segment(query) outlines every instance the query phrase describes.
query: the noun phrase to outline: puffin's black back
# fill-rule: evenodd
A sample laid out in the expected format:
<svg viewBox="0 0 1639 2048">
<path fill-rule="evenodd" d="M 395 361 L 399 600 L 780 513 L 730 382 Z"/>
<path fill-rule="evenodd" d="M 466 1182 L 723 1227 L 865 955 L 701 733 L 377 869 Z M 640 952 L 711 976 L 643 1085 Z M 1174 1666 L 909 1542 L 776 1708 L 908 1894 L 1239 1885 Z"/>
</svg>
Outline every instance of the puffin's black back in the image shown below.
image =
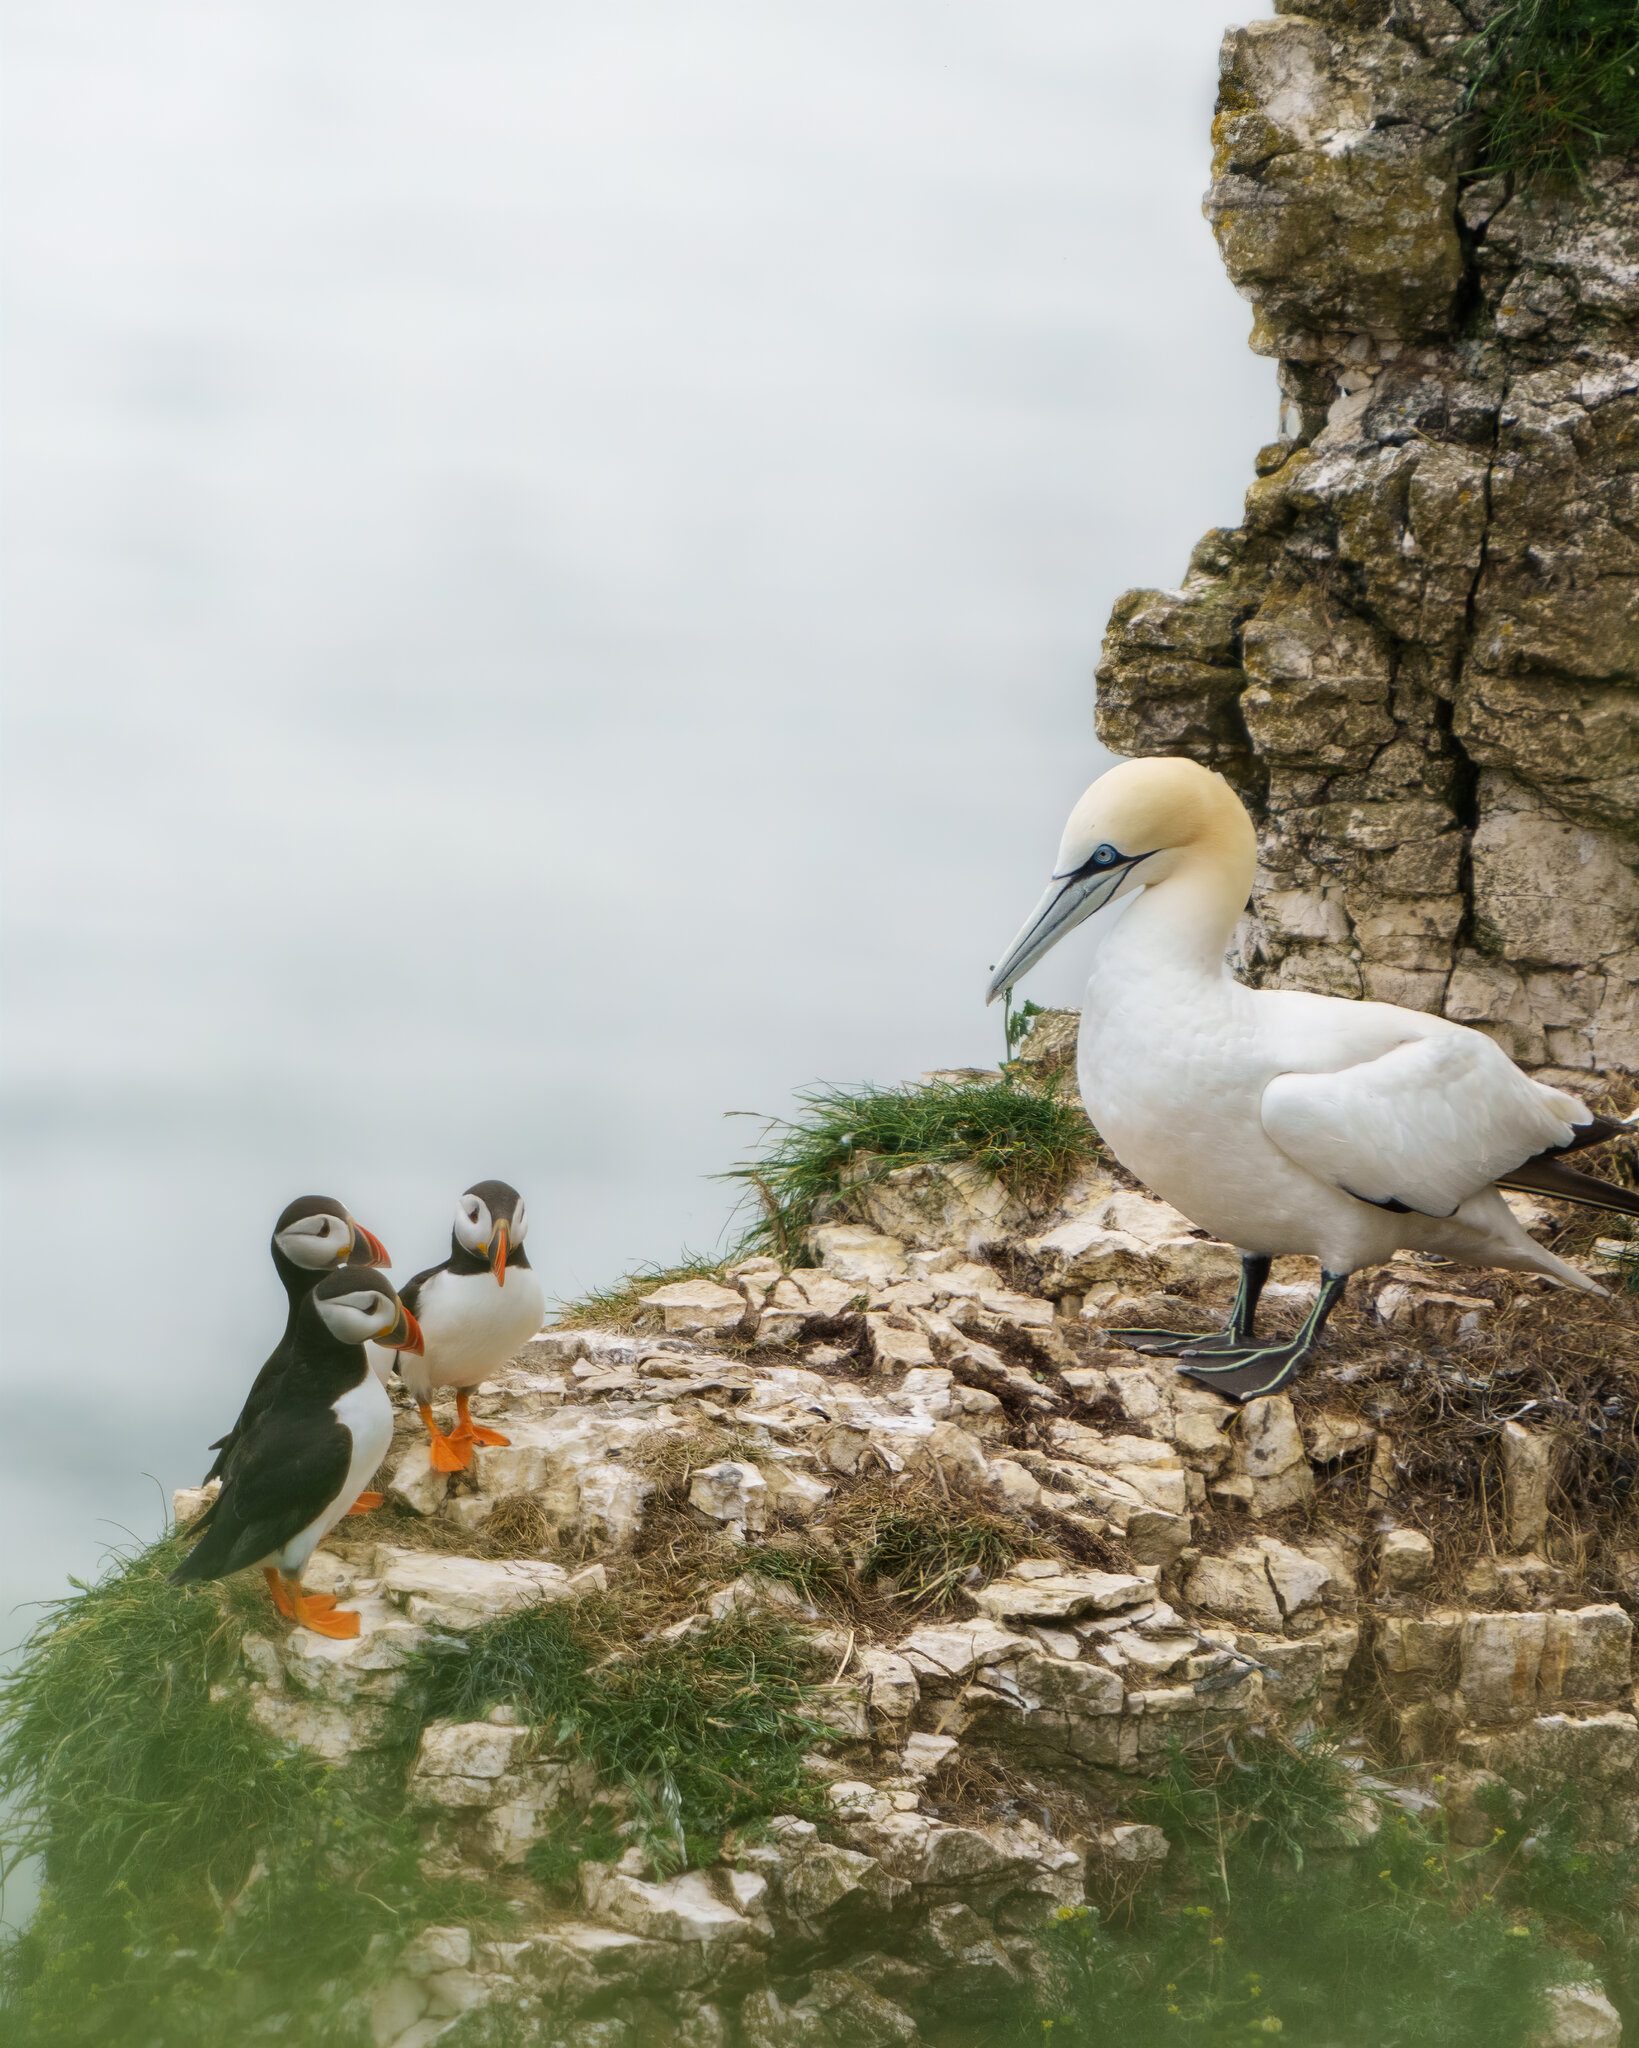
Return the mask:
<svg viewBox="0 0 1639 2048">
<path fill-rule="evenodd" d="M 359 1281 L 344 1268 L 318 1278 L 298 1309 L 280 1372 L 270 1383 L 253 1426 L 217 1460 L 223 1471 L 222 1490 L 194 1526 L 200 1541 L 170 1576 L 178 1583 L 220 1578 L 266 1557 L 306 1527 L 330 1504 L 345 1481 L 353 1450 L 350 1434 L 335 1418 L 332 1403 L 371 1371 L 362 1344 L 344 1344 L 325 1325 L 315 1297 L 347 1291 Z"/>
<path fill-rule="evenodd" d="M 286 1320 L 280 1338 L 257 1373 L 239 1415 L 229 1432 L 209 1446 L 218 1453 L 201 1484 L 220 1477 L 234 1448 L 265 1409 L 271 1390 L 289 1362 L 299 1311 L 325 1273 L 321 1269 L 306 1268 L 287 1258 L 279 1247 L 278 1237 L 294 1223 L 315 1215 L 332 1215 L 348 1221 L 346 1208 L 332 1197 L 306 1196 L 290 1202 L 276 1220 L 270 1241 L 271 1258 L 287 1298 Z M 357 1257 L 360 1240 L 347 1264 L 369 1263 Z"/>
</svg>

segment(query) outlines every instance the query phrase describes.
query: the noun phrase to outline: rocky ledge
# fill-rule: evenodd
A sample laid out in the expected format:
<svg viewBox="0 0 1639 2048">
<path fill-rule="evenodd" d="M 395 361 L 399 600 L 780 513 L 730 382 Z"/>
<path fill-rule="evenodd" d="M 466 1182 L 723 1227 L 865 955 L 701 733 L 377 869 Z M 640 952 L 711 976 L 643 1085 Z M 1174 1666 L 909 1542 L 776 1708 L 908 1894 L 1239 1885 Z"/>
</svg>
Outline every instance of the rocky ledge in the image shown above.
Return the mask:
<svg viewBox="0 0 1639 2048">
<path fill-rule="evenodd" d="M 1364 1841 L 1400 1809 L 1443 1810 L 1457 1841 L 1490 1839 L 1494 1792 L 1577 1785 L 1612 1841 L 1639 1842 L 1639 1736 L 1632 1655 L 1639 1544 L 1629 1502 L 1636 1389 L 1628 1308 L 1404 1256 L 1370 1278 L 1298 1389 L 1236 1410 L 1110 1340 L 1121 1323 L 1203 1326 L 1228 1305 L 1235 1256 L 1113 1173 L 1090 1171 L 1050 1213 L 1029 1215 L 975 1174 L 918 1166 L 860 1186 L 855 1216 L 814 1230 L 808 1265 L 755 1258 L 647 1292 L 628 1327 L 548 1327 L 479 1405 L 512 1439 L 457 1476 L 434 1474 L 410 1415 L 387 1466 L 388 1509 L 345 1525 L 311 1576 L 363 1614 L 356 1642 L 269 1629 L 245 1636 L 242 1677 L 265 1729 L 337 1761 L 371 1748 L 416 1651 L 544 1602 L 655 1602 L 657 1634 L 676 1639 L 727 1615 L 771 1617 L 800 1635 L 814 1663 L 809 1807 L 725 1837 L 717 1861 L 661 1875 L 636 1826 L 583 1856 L 554 1900 L 522 1879 L 532 1847 L 601 1794 L 587 1759 L 512 1706 L 424 1727 L 408 1780 L 429 1865 L 516 1889 L 504 1938 L 428 1926 L 373 1995 L 376 2048 L 424 2048 L 483 2009 L 544 2015 L 528 2038 L 786 2048 L 838 2041 L 948 2039 L 940 2015 L 989 2011 L 1031 1976 L 1040 1928 L 1158 1865 L 1167 1837 L 1129 1814 L 1134 1793 L 1171 1758 L 1270 1726 L 1346 1721 L 1357 1792 L 1347 1831 Z M 1002 1537 L 953 1582 L 930 1589 L 887 1575 L 851 1604 L 775 1560 L 842 1558 L 863 1499 L 974 1517 Z M 1586 1983 L 1557 1993 L 1565 2041 L 1615 2042 L 1621 2030 L 1601 1991 Z M 1315 1281 L 1297 1261 L 1270 1285 L 1269 1314 L 1296 1319 Z"/>
</svg>

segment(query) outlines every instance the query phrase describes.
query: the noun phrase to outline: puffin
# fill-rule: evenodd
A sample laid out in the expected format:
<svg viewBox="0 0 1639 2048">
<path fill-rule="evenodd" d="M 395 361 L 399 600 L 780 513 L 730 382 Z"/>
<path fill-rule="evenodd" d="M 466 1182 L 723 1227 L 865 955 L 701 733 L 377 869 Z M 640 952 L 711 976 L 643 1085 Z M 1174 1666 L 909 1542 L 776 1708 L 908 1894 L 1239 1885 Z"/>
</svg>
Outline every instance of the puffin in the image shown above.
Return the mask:
<svg viewBox="0 0 1639 2048">
<path fill-rule="evenodd" d="M 219 1453 L 204 1477 L 203 1485 L 221 1476 L 230 1453 L 263 1410 L 289 1357 L 300 1307 L 321 1276 L 344 1266 L 386 1267 L 391 1260 L 382 1240 L 357 1222 L 343 1204 L 328 1196 L 304 1196 L 289 1203 L 276 1220 L 270 1246 L 273 1263 L 287 1298 L 287 1314 L 282 1335 L 255 1378 L 232 1429 L 209 1447 Z M 381 1505 L 381 1495 L 367 1495 L 358 1503 L 360 1511 Z"/>
<path fill-rule="evenodd" d="M 1089 1117 L 1120 1163 L 1199 1227 L 1239 1248 L 1243 1274 L 1227 1329 L 1211 1335 L 1135 1330 L 1110 1333 L 1140 1351 L 1177 1357 L 1186 1376 L 1239 1403 L 1278 1391 L 1307 1362 L 1352 1273 L 1383 1263 L 1401 1249 L 1544 1275 L 1568 1287 L 1605 1294 L 1599 1283 L 1537 1242 L 1511 1211 L 1502 1191 L 1521 1190 L 1628 1216 L 1639 1215 L 1639 1194 L 1568 1165 L 1565 1156 L 1634 1132 L 1636 1125 L 1599 1116 L 1573 1094 L 1530 1078 L 1490 1037 L 1442 1017 L 1380 1002 L 1242 985 L 1226 959 L 1234 928 L 1254 886 L 1256 838 L 1247 810 L 1223 777 L 1184 757 L 1150 757 L 1121 762 L 1095 781 L 1070 814 L 1047 890 L 992 976 L 986 1000 L 995 1000 L 1076 926 L 1095 917 L 1093 958 L 1078 1037 L 1077 1080 Z M 1273 1257 L 1308 1254 L 1322 1269 L 1317 1302 L 1292 1340 L 1259 1341 L 1254 1317 Z"/>
<path fill-rule="evenodd" d="M 386 1455 L 393 1429 L 392 1399 L 364 1353 L 368 1341 L 395 1351 L 421 1351 L 422 1335 L 416 1321 L 383 1273 L 344 1267 L 320 1277 L 296 1310 L 289 1352 L 256 1416 L 225 1456 L 222 1489 L 194 1526 L 200 1540 L 170 1576 L 178 1584 L 219 1579 L 250 1566 L 261 1566 L 275 1607 L 285 1618 L 330 1638 L 352 1638 L 360 1633 L 359 1615 L 338 1609 L 331 1595 L 304 1593 L 300 1579 L 315 1548 L 351 1507 Z"/>
<path fill-rule="evenodd" d="M 525 1205 L 518 1191 L 502 1180 L 475 1182 L 457 1199 L 449 1258 L 414 1276 L 401 1293 L 424 1331 L 424 1347 L 411 1359 L 401 1352 L 395 1364 L 427 1430 L 432 1468 L 443 1473 L 467 1469 L 477 1445 L 506 1446 L 509 1438 L 472 1420 L 468 1406 L 470 1389 L 511 1360 L 540 1327 L 545 1315 L 545 1295 L 523 1247 L 528 1226 Z M 456 1389 L 457 1426 L 446 1435 L 439 1428 L 430 1402 L 441 1388 Z"/>
</svg>

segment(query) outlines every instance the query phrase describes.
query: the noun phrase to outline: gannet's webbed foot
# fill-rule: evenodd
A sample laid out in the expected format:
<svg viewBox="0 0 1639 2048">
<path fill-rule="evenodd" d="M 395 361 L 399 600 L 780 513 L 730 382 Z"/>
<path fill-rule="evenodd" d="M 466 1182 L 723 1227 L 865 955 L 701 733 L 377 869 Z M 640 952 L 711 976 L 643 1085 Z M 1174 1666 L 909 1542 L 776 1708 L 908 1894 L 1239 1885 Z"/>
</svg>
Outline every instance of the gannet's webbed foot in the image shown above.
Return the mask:
<svg viewBox="0 0 1639 2048">
<path fill-rule="evenodd" d="M 1228 1323 L 1222 1333 L 1203 1335 L 1155 1329 L 1114 1329 L 1107 1333 L 1127 1347 L 1147 1356 L 1217 1355 L 1244 1350 L 1252 1345 L 1255 1311 L 1272 1264 L 1267 1255 L 1242 1253 L 1239 1286 Z"/>
<path fill-rule="evenodd" d="M 1326 1320 L 1344 1293 L 1348 1276 L 1323 1272 L 1321 1289 L 1314 1307 L 1296 1336 L 1285 1344 L 1229 1346 L 1211 1355 L 1223 1362 L 1179 1367 L 1182 1374 L 1215 1392 L 1241 1403 L 1280 1391 L 1314 1352 Z M 1185 1351 L 1178 1355 L 1187 1359 L 1197 1354 Z"/>
<path fill-rule="evenodd" d="M 1218 1351 L 1226 1347 L 1244 1348 L 1244 1340 L 1238 1340 L 1229 1333 L 1198 1333 L 1152 1329 L 1120 1329 L 1107 1330 L 1106 1335 L 1119 1341 L 1123 1347 L 1149 1356 L 1179 1356 Z"/>
</svg>

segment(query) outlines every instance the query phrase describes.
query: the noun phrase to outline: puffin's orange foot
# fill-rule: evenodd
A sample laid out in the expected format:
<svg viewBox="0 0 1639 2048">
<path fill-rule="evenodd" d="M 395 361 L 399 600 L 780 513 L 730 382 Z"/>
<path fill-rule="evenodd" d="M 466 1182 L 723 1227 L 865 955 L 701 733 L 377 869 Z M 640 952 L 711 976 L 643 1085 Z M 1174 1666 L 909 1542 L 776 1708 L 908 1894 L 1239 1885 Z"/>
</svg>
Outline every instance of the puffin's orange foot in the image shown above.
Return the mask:
<svg viewBox="0 0 1639 2048">
<path fill-rule="evenodd" d="M 290 1596 L 286 1591 L 276 1570 L 271 1567 L 264 1567 L 264 1578 L 276 1610 L 286 1619 L 294 1619 L 295 1608 Z"/>
<path fill-rule="evenodd" d="M 500 1432 L 469 1420 L 465 1427 L 458 1425 L 452 1436 L 452 1440 L 480 1446 L 509 1447 L 512 1440 Z"/>
<path fill-rule="evenodd" d="M 470 1465 L 472 1452 L 470 1443 L 464 1440 L 459 1427 L 447 1437 L 439 1428 L 431 1408 L 427 1403 L 417 1402 L 418 1413 L 428 1435 L 430 1465 L 435 1472 L 448 1473 L 464 1470 Z"/>
<path fill-rule="evenodd" d="M 331 1639 L 352 1639 L 360 1635 L 361 1623 L 358 1612 L 337 1609 L 329 1596 L 310 1596 L 298 1592 L 295 1599 L 295 1618 L 297 1625 Z"/>
<path fill-rule="evenodd" d="M 381 1507 L 385 1501 L 385 1495 L 378 1491 L 367 1489 L 361 1493 L 347 1512 L 351 1515 L 359 1515 Z"/>
<path fill-rule="evenodd" d="M 474 1421 L 470 1412 L 468 1392 L 462 1391 L 457 1394 L 457 1425 L 451 1436 L 455 1441 L 478 1445 L 507 1447 L 511 1440 L 500 1433 Z"/>
</svg>

